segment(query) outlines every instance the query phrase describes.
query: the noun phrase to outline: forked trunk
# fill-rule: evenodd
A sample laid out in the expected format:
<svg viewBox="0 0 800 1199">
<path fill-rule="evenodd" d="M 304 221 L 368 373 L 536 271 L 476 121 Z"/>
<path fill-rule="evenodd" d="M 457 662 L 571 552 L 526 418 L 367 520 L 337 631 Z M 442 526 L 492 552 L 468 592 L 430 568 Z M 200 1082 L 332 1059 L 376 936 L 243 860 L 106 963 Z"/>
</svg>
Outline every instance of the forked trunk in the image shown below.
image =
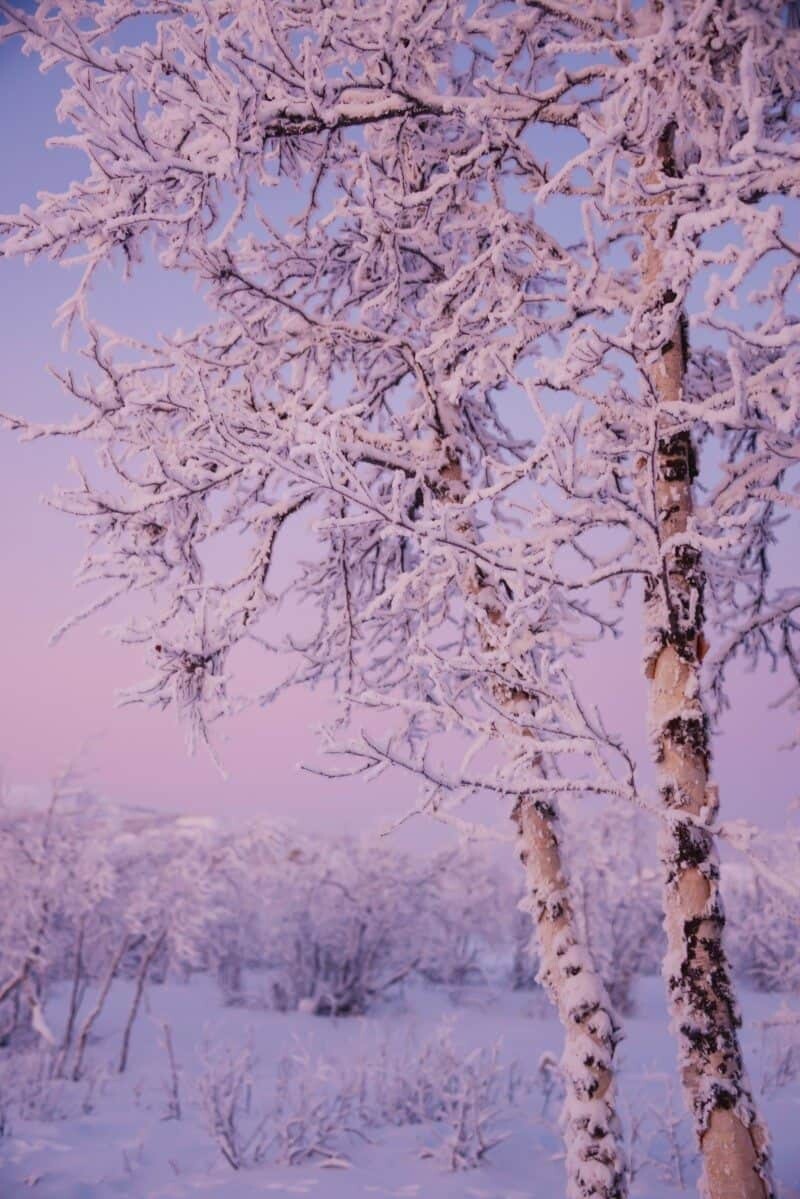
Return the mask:
<svg viewBox="0 0 800 1199">
<path fill-rule="evenodd" d="M 657 412 L 650 466 L 656 528 L 661 558 L 661 573 L 648 581 L 645 598 L 648 643 L 649 715 L 661 797 L 667 816 L 660 835 L 660 854 L 665 872 L 664 906 L 668 948 L 664 968 L 675 1033 L 678 1039 L 683 1086 L 700 1144 L 707 1199 L 766 1199 L 773 1194 L 769 1171 L 767 1135 L 757 1116 L 747 1083 L 738 1036 L 739 1019 L 722 939 L 724 917 L 719 888 L 719 867 L 713 836 L 707 828 L 717 813 L 717 791 L 709 781 L 710 747 L 708 720 L 702 697 L 701 662 L 706 648 L 703 633 L 704 574 L 701 551 L 691 538 L 692 484 L 697 468 L 690 430 L 673 425 Z M 677 320 L 657 359 L 646 371 L 658 407 L 681 400 L 687 346 L 681 320 Z M 644 279 L 649 289 L 664 287 L 662 266 L 651 220 L 647 222 L 650 241 L 644 260 Z M 666 174 L 672 170 L 672 135 L 668 129 L 662 141 L 661 158 Z M 664 293 L 656 299 L 663 305 L 675 299 Z"/>
</svg>

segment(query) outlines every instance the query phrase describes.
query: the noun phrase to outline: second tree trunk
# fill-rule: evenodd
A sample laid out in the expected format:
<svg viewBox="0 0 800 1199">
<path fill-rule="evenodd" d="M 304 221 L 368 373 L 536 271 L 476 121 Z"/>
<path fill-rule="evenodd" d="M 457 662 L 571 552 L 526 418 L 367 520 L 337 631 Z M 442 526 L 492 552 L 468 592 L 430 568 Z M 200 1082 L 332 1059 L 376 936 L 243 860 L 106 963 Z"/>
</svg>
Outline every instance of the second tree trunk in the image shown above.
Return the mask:
<svg viewBox="0 0 800 1199">
<path fill-rule="evenodd" d="M 668 948 L 664 967 L 673 1029 L 678 1039 L 682 1082 L 701 1148 L 705 1194 L 710 1199 L 768 1199 L 772 1195 L 767 1136 L 758 1119 L 747 1083 L 738 1035 L 739 1020 L 722 939 L 724 916 L 719 887 L 719 865 L 710 826 L 717 812 L 717 793 L 709 778 L 710 750 L 708 719 L 702 696 L 701 663 L 705 648 L 703 629 L 704 574 L 701 552 L 692 536 L 692 483 L 696 473 L 696 459 L 690 429 L 672 424 L 659 411 L 662 405 L 676 405 L 682 397 L 687 347 L 682 322 L 677 319 L 670 335 L 646 373 L 657 404 L 649 468 L 660 568 L 647 582 L 645 601 L 648 644 L 649 721 L 665 818 L 660 836 L 660 854 L 664 870 L 664 906 Z M 662 259 L 655 246 L 653 222 L 648 222 L 650 242 L 644 260 L 644 284 L 654 291 L 655 306 L 675 301 L 664 289 Z M 666 132 L 660 152 L 665 166 L 672 161 L 671 132 Z"/>
</svg>

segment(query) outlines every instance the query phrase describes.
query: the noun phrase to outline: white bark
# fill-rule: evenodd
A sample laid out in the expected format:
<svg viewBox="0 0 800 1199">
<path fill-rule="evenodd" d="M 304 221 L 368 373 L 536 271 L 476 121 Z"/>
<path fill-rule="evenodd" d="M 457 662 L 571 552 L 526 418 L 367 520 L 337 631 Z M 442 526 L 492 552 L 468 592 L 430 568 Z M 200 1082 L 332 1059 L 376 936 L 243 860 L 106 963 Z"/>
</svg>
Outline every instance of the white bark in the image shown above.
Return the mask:
<svg viewBox="0 0 800 1199">
<path fill-rule="evenodd" d="M 530 891 L 526 906 L 535 922 L 541 957 L 540 977 L 556 1007 L 565 1035 L 562 1069 L 567 1093 L 562 1115 L 569 1195 L 614 1197 L 627 1195 L 627 1178 L 620 1123 L 616 1110 L 613 1057 L 619 1033 L 603 983 L 598 976 L 587 948 L 581 941 L 569 895 L 558 836 L 556 812 L 548 802 L 522 798 L 513 813 L 519 832 L 519 851 Z"/>
<path fill-rule="evenodd" d="M 695 1123 L 703 1160 L 703 1183 L 708 1199 L 766 1199 L 773 1194 L 770 1178 L 767 1133 L 759 1121 L 747 1083 L 737 1031 L 740 1024 L 722 938 L 724 915 L 719 888 L 719 867 L 712 833 L 704 826 L 712 822 L 717 810 L 717 792 L 709 778 L 710 742 L 700 671 L 706 647 L 703 631 L 704 572 L 701 552 L 688 539 L 693 509 L 692 482 L 697 470 L 691 432 L 656 415 L 654 443 L 649 465 L 657 538 L 663 550 L 661 576 L 649 580 L 646 595 L 649 655 L 646 668 L 649 685 L 649 716 L 662 800 L 672 819 L 665 824 L 660 838 L 660 854 L 665 872 L 664 908 L 668 947 L 664 970 L 679 1049 L 684 1092 Z M 686 353 L 685 335 L 679 319 L 647 375 L 659 406 L 681 400 Z M 649 226 L 651 241 L 644 260 L 644 282 L 649 289 L 663 287 L 663 269 Z M 662 140 L 661 159 L 668 174 L 672 156 L 670 131 Z"/>
<path fill-rule="evenodd" d="M 613 1058 L 620 1031 L 605 987 L 581 934 L 570 897 L 568 877 L 563 860 L 555 800 L 522 795 L 511 815 L 518 829 L 519 851 L 529 890 L 522 906 L 532 917 L 539 946 L 541 964 L 539 976 L 556 1009 L 564 1031 L 565 1045 L 561 1063 L 566 1093 L 561 1119 L 565 1148 L 568 1199 L 626 1199 L 628 1184 L 622 1129 L 616 1109 Z M 468 597 L 482 608 L 488 618 L 483 650 L 492 655 L 491 629 L 503 630 L 506 624 L 502 597 L 478 568 L 472 566 L 464 583 Z M 512 715 L 521 708 L 535 708 L 537 701 L 520 677 L 519 686 L 496 682 L 491 694 L 499 709 Z M 461 464 L 452 460 L 443 473 L 444 494 L 456 503 L 463 486 Z M 474 528 L 465 520 L 459 532 L 472 539 Z"/>
</svg>

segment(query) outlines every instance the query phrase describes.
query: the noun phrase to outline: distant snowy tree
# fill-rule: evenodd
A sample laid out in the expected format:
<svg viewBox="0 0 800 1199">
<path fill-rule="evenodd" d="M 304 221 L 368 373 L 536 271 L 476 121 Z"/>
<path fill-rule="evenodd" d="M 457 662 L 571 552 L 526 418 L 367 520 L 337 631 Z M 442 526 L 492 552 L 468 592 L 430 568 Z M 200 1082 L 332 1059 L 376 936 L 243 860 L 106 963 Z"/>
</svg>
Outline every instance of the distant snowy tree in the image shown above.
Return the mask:
<svg viewBox="0 0 800 1199">
<path fill-rule="evenodd" d="M 723 950 L 709 738 L 710 700 L 724 704 L 724 668 L 738 654 L 780 657 L 796 682 L 796 588 L 771 583 L 770 558 L 781 512 L 795 506 L 785 475 L 797 457 L 796 247 L 785 225 L 797 192 L 797 34 L 779 5 L 762 0 L 542 3 L 516 9 L 494 3 L 262 6 L 77 1 L 28 13 L 5 6 L 5 32 L 70 76 L 58 113 L 89 160 L 87 177 L 0 222 L 4 252 L 79 262 L 82 281 L 59 315 L 88 330 L 88 377 L 62 377 L 83 411 L 68 423 L 40 428 L 7 418 L 27 435 L 70 435 L 97 443 L 99 471 L 82 467 L 59 501 L 88 525 L 91 541 L 82 578 L 107 585 L 86 614 L 140 591 L 156 603 L 122 632 L 146 648 L 154 675 L 134 697 L 181 711 L 193 740 L 208 739 L 213 719 L 235 710 L 235 647 L 276 644 L 275 548 L 301 518 L 314 522 L 316 549 L 294 574 L 287 595 L 320 615 L 312 632 L 286 638 L 300 663 L 290 682 L 332 681 L 347 700 L 392 718 L 392 733 L 345 742 L 374 775 L 391 765 L 423 776 L 427 808 L 455 821 L 454 804 L 479 789 L 515 806 L 549 983 L 573 1039 L 567 1057 L 570 1194 L 610 1198 L 626 1191 L 611 1084 L 615 1021 L 579 929 L 561 849 L 557 800 L 587 791 L 634 799 L 633 760 L 573 687 L 569 659 L 615 625 L 633 580 L 644 582 L 652 743 L 658 768 L 669 951 L 666 964 L 685 1087 L 701 1146 L 709 1196 L 763 1199 L 771 1193 L 766 1144 L 743 1073 L 734 1000 Z M 107 263 L 132 271 L 148 256 L 196 280 L 212 314 L 207 326 L 144 346 L 103 326 L 91 311 L 91 281 Z M 212 547 L 233 531 L 246 556 L 235 569 L 219 566 Z M 439 768 L 429 752 L 436 739 L 465 746 L 463 762 Z M 707 502 L 698 505 L 694 484 L 701 445 L 711 473 Z M 706 623 L 723 631 L 708 689 Z M 288 218 L 267 200 L 289 194 L 294 214 Z"/>
<path fill-rule="evenodd" d="M 432 884 L 433 902 L 426 906 L 426 942 L 419 964 L 419 972 L 431 981 L 452 986 L 487 982 L 496 972 L 497 962 L 507 954 L 510 942 L 510 921 L 518 891 L 494 855 L 486 852 L 486 846 L 465 844 L 439 853 L 425 867 Z M 531 930 L 527 919 L 529 938 Z"/>
<path fill-rule="evenodd" d="M 213 908 L 210 873 L 206 865 L 208 854 L 204 840 L 178 831 L 168 837 L 157 827 L 136 832 L 136 853 L 125 853 L 127 837 L 119 838 L 118 845 L 125 855 L 119 863 L 119 898 L 125 928 L 132 942 L 129 955 L 134 981 L 133 995 L 124 1025 L 117 1071 L 124 1072 L 129 1058 L 131 1037 L 147 983 L 159 967 L 162 979 L 170 964 L 192 964 L 199 960 L 205 931 L 206 911 Z"/>
<path fill-rule="evenodd" d="M 85 982 L 86 964 L 93 938 L 101 938 L 107 901 L 113 889 L 113 871 L 103 846 L 86 839 L 80 813 L 92 804 L 70 771 L 64 771 L 53 783 L 46 807 L 22 812 L 7 802 L 0 811 L 0 887 L 5 898 L 0 926 L 0 1038 L 4 1044 L 17 1033 L 31 1030 L 50 1045 L 56 1043 L 44 1012 L 51 984 L 67 976 L 72 980 L 72 997 L 61 1052 L 66 1053 L 72 1038 L 77 1004 Z"/>
<path fill-rule="evenodd" d="M 729 936 L 730 954 L 736 970 L 761 990 L 800 994 L 800 957 L 796 951 L 800 929 L 800 834 L 795 827 L 779 834 L 759 838 L 759 857 L 755 863 L 731 863 L 723 868 L 732 920 Z"/>
<path fill-rule="evenodd" d="M 361 1015 L 378 999 L 411 975 L 419 964 L 426 904 L 432 889 L 427 870 L 412 871 L 407 862 L 393 862 L 393 855 L 345 842 L 329 846 L 299 842 L 271 875 L 265 898 L 272 912 L 269 944 L 265 956 L 271 972 L 274 1002 L 280 1007 L 298 1008 L 322 1015 Z"/>
</svg>

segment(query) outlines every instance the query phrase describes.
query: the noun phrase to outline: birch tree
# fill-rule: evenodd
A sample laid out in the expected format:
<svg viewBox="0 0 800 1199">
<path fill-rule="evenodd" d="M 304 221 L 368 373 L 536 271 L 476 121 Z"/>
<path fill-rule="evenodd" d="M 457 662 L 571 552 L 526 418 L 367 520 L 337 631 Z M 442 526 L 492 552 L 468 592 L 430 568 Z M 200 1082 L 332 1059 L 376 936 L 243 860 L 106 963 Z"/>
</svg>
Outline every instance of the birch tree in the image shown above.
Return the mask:
<svg viewBox="0 0 800 1199">
<path fill-rule="evenodd" d="M 59 501 L 91 531 L 83 579 L 107 584 L 85 614 L 139 592 L 156 597 L 151 614 L 131 621 L 122 636 L 145 647 L 154 674 L 132 698 L 180 709 L 193 740 L 209 740 L 213 720 L 233 710 L 232 657 L 242 642 L 271 648 L 275 548 L 299 519 L 314 519 L 318 549 L 294 576 L 292 597 L 313 600 L 321 621 L 305 639 L 290 638 L 299 663 L 291 683 L 332 682 L 341 694 L 398 716 L 392 735 L 346 745 L 373 772 L 395 765 L 423 776 L 429 808 L 454 821 L 454 804 L 476 789 L 524 804 L 518 809 L 533 888 L 590 980 L 595 971 L 575 938 L 559 855 L 554 799 L 592 790 L 630 800 L 638 793 L 631 755 L 575 690 L 568 660 L 617 625 L 636 580 L 645 588 L 652 738 L 658 768 L 669 951 L 666 967 L 686 1091 L 703 1152 L 706 1191 L 716 1199 L 770 1194 L 767 1148 L 743 1074 L 734 1000 L 720 939 L 723 920 L 714 847 L 716 796 L 709 778 L 709 696 L 724 704 L 724 670 L 735 654 L 772 654 L 796 671 L 796 588 L 770 585 L 769 556 L 782 506 L 794 502 L 783 480 L 797 453 L 796 249 L 784 226 L 796 190 L 796 24 L 776 4 L 745 2 L 559 5 L 376 4 L 236 6 L 75 2 L 26 14 L 6 7 L 6 31 L 70 77 L 58 112 L 90 162 L 87 178 L 1 221 L 4 252 L 77 261 L 82 277 L 59 319 L 88 332 L 88 377 L 62 377 L 83 412 L 71 422 L 22 431 L 96 441 L 103 475 L 84 468 Z M 92 279 L 108 263 L 132 272 L 147 255 L 198 280 L 212 316 L 207 326 L 144 346 L 102 326 L 91 314 Z M 611 1091 L 601 1121 L 570 1162 L 574 1195 L 623 1194 Z M 580 991 L 596 1046 L 573 1061 L 576 1097 L 604 1098 L 616 1032 L 605 997 Z M 245 532 L 242 569 L 214 577 L 204 549 L 220 532 Z M 451 770 L 431 761 L 429 746 L 456 733 L 467 743 L 464 760 Z M 704 617 L 725 631 L 707 691 L 700 668 L 707 651 Z M 701 441 L 716 477 L 701 509 L 692 488 Z M 267 199 L 293 191 L 295 216 Z M 754 279 L 762 289 L 754 304 L 743 303 Z"/>
<path fill-rule="evenodd" d="M 499 790 L 509 803 L 526 794 L 520 825 L 549 979 L 569 1033 L 569 1170 L 573 1194 L 622 1195 L 624 1173 L 610 1062 L 617 1031 L 605 993 L 574 926 L 558 844 L 552 781 L 541 779 L 542 757 L 594 753 L 595 738 L 552 662 L 552 631 L 584 620 L 584 610 L 539 581 L 537 597 L 508 581 L 520 568 L 478 544 L 470 532 L 479 505 L 495 504 L 529 473 L 525 444 L 494 411 L 488 394 L 514 379 L 523 339 L 504 332 L 525 293 L 551 286 L 536 273 L 556 253 L 553 241 L 528 218 L 496 214 L 482 196 L 486 169 L 513 182 L 522 148 L 507 137 L 515 104 L 498 107 L 496 145 L 470 114 L 476 106 L 468 84 L 461 112 L 437 99 L 436 73 L 455 70 L 460 9 L 428 15 L 421 68 L 402 23 L 384 16 L 398 65 L 387 64 L 370 12 L 343 13 L 319 42 L 311 19 L 278 9 L 274 31 L 255 10 L 243 10 L 233 29 L 200 8 L 158 28 L 154 43 L 122 51 L 100 48 L 104 32 L 125 16 L 107 9 L 92 33 L 61 19 L 12 17 L 44 53 L 70 62 L 72 115 L 94 166 L 80 201 L 95 231 L 24 213 L 9 222 L 6 249 L 61 254 L 90 242 L 82 282 L 61 316 L 88 324 L 95 379 L 76 386 L 95 413 L 79 432 L 100 437 L 127 496 L 111 496 L 84 477 L 63 503 L 89 522 L 103 549 L 87 559 L 86 578 L 117 578 L 99 604 L 164 582 L 165 606 L 148 625 L 134 625 L 125 635 L 149 642 L 157 675 L 139 696 L 156 703 L 177 702 L 194 737 L 207 738 L 209 721 L 226 709 L 226 666 L 231 650 L 267 613 L 270 558 L 279 531 L 301 508 L 317 506 L 319 531 L 334 550 L 300 576 L 296 590 L 313 598 L 323 618 L 316 636 L 305 646 L 299 680 L 368 686 L 377 702 L 397 693 L 410 697 L 402 742 L 412 747 L 432 732 L 426 690 L 459 692 L 449 709 L 467 726 L 494 740 L 497 696 L 524 739 Z M 165 264 L 199 274 L 217 318 L 213 324 L 129 364 L 131 345 L 91 322 L 87 290 L 100 263 L 120 246 L 133 265 L 153 235 Z M 254 556 L 234 582 L 210 584 L 201 569 L 198 546 L 238 519 L 254 534 Z M 305 210 L 287 234 L 262 218 L 259 240 L 249 232 L 251 192 L 287 176 L 305 192 Z M 296 118 L 314 76 L 335 107 L 331 126 Z M 476 348 L 474 321 L 493 291 L 497 306 Z M 240 123 L 244 112 L 258 152 L 242 154 Z M 277 83 L 274 129 L 260 98 Z M 559 123 L 558 87 L 541 103 Z M 499 620 L 498 587 L 517 604 Z M 511 639 L 523 639 L 524 665 L 512 662 Z M 423 100 L 402 101 L 402 89 L 411 81 Z M 461 636 L 461 655 L 444 654 L 453 634 Z M 568 311 L 546 328 L 567 327 Z M 72 201 L 55 202 L 63 219 Z"/>
<path fill-rule="evenodd" d="M 786 197 L 797 194 L 798 175 L 790 145 L 792 80 L 780 16 L 757 5 L 688 6 L 659 11 L 636 64 L 597 123 L 583 162 L 605 183 L 601 199 L 583 209 L 597 247 L 595 285 L 617 299 L 615 314 L 628 317 L 622 329 L 573 330 L 572 386 L 587 388 L 600 370 L 616 376 L 616 385 L 586 434 L 595 432 L 592 498 L 566 482 L 582 513 L 568 536 L 597 522 L 597 500 L 636 513 L 626 526 L 650 568 L 645 577 L 650 727 L 666 820 L 661 837 L 669 950 L 664 969 L 681 1049 L 682 1076 L 703 1152 L 705 1187 L 711 1195 L 762 1196 L 770 1193 L 766 1134 L 755 1115 L 737 1040 L 738 1017 L 721 936 L 724 921 L 712 831 L 718 798 L 710 779 L 709 709 L 700 668 L 709 646 L 704 631 L 704 599 L 712 590 L 722 621 L 740 626 L 718 659 L 714 685 L 720 697 L 722 667 L 739 645 L 757 653 L 756 638 L 778 623 L 788 663 L 796 677 L 793 637 L 794 588 L 768 600 L 769 555 L 777 509 L 793 502 L 782 483 L 798 452 L 791 291 L 796 291 L 796 251 L 785 239 Z M 695 507 L 698 443 L 720 432 L 729 458 L 705 512 Z M 612 155 L 627 158 L 626 166 L 608 159 L 608 132 L 617 123 Z M 744 297 L 760 269 L 768 280 L 755 296 Z M 738 416 L 721 399 L 731 387 L 738 393 Z M 721 251 L 713 236 L 725 227 L 736 230 Z M 626 269 L 617 256 L 626 247 L 635 263 Z M 689 321 L 700 352 L 693 359 Z"/>
</svg>

